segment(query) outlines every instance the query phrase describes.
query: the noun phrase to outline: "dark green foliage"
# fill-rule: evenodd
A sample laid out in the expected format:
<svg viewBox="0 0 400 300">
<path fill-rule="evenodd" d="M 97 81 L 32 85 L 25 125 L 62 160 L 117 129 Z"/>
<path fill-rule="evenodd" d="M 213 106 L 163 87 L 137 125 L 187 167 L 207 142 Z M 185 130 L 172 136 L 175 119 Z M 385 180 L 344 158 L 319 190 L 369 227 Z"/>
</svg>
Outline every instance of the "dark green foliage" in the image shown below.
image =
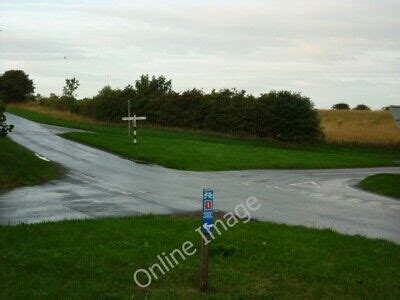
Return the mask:
<svg viewBox="0 0 400 300">
<path fill-rule="evenodd" d="M 6 118 L 4 114 L 5 110 L 5 106 L 0 100 L 0 137 L 4 137 L 10 132 L 11 132 L 14 127 L 14 125 L 8 125 L 6 122 Z"/>
<path fill-rule="evenodd" d="M 103 121 L 119 122 L 123 116 L 127 116 L 127 101 L 131 100 L 131 114 L 144 115 L 148 117 L 147 122 L 156 125 L 198 129 L 235 134 L 251 135 L 261 137 L 270 137 L 287 141 L 318 141 L 322 136 L 317 115 L 309 98 L 304 97 L 299 94 L 286 91 L 277 92 L 273 91 L 258 97 L 246 94 L 246 92 L 233 89 L 212 90 L 209 94 L 197 89 L 188 90 L 178 94 L 172 90 L 171 81 L 162 76 L 149 78 L 149 75 L 143 75 L 135 83 L 135 87 L 129 85 L 123 89 L 113 89 L 106 85 L 95 97 L 78 101 L 76 112 Z M 46 105 L 55 106 L 45 101 L 41 102 Z"/>
<path fill-rule="evenodd" d="M 145 75 L 141 75 L 140 79 L 135 81 L 135 88 L 137 92 L 138 96 L 142 97 L 161 96 L 167 94 L 172 91 L 172 84 L 171 80 L 165 80 L 167 79 L 163 76 L 158 77 L 152 76 L 151 80 L 147 74 Z"/>
<path fill-rule="evenodd" d="M 77 96 L 75 92 L 78 88 L 80 84 L 78 80 L 75 77 L 70 79 L 67 78 L 65 81 L 65 85 L 63 88 L 63 95 L 62 99 L 65 103 L 69 111 L 73 113 L 77 113 L 78 111 L 78 106 L 76 96 Z"/>
<path fill-rule="evenodd" d="M 78 102 L 79 106 L 79 113 L 99 120 L 106 121 L 121 121 L 122 117 L 127 115 L 127 106 L 128 100 L 133 98 L 135 96 L 135 92 L 131 86 L 128 86 L 122 90 L 118 89 L 113 89 L 109 86 L 105 86 L 95 97 L 88 99 L 84 99 Z"/>
<path fill-rule="evenodd" d="M 66 96 L 62 96 L 60 97 L 54 94 L 49 94 L 51 95 L 47 98 L 42 97 L 39 101 L 40 104 L 52 109 L 56 110 L 60 110 L 69 111 L 73 113 L 78 113 L 79 111 L 79 105 L 77 100 L 73 97 Z"/>
<path fill-rule="evenodd" d="M 334 104 L 332 107 L 332 109 L 339 110 L 349 110 L 350 108 L 350 106 L 346 103 L 336 103 L 338 104 Z"/>
<path fill-rule="evenodd" d="M 63 96 L 70 98 L 76 98 L 76 93 L 75 93 L 78 88 L 80 84 L 78 80 L 75 77 L 70 79 L 67 78 L 65 81 L 65 85 L 63 88 Z"/>
<path fill-rule="evenodd" d="M 369 111 L 371 110 L 370 107 L 366 106 L 368 105 L 362 104 L 360 104 L 353 108 L 355 110 L 365 110 Z"/>
<path fill-rule="evenodd" d="M 323 137 L 319 127 L 319 120 L 316 112 L 313 108 L 313 104 L 309 98 L 303 97 L 299 94 L 282 91 L 280 92 L 271 92 L 268 94 L 263 96 L 269 105 L 269 111 L 267 115 L 269 118 L 270 128 L 270 132 L 274 138 L 290 141 L 303 141 L 316 140 Z"/>
<path fill-rule="evenodd" d="M 31 95 L 34 91 L 34 87 L 33 82 L 22 70 L 11 70 L 4 72 L 0 77 L 0 94 L 1 98 L 7 103 L 12 102 L 22 102 L 26 100 L 27 96 Z"/>
</svg>

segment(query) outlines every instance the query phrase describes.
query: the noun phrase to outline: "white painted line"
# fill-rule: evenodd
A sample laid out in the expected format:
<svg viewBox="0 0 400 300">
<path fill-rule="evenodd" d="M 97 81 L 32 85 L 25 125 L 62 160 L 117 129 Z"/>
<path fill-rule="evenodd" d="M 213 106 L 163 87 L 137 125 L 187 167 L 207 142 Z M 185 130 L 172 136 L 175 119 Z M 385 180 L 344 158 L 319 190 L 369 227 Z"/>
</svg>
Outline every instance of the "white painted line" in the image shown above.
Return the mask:
<svg viewBox="0 0 400 300">
<path fill-rule="evenodd" d="M 38 157 L 38 158 L 43 160 L 46 161 L 51 161 L 45 157 L 40 155 L 37 153 L 34 154 Z"/>
<path fill-rule="evenodd" d="M 132 193 L 128 192 L 120 191 L 121 194 L 128 195 L 134 195 Z"/>
<path fill-rule="evenodd" d="M 308 182 L 293 183 L 288 185 L 293 186 L 304 186 L 308 187 L 313 186 L 319 188 L 321 188 L 317 183 L 313 181 L 310 181 Z"/>
<path fill-rule="evenodd" d="M 264 182 L 270 179 L 268 178 L 261 178 L 263 179 L 258 179 L 242 182 L 241 183 L 241 184 L 246 185 L 248 185 L 252 183 Z"/>
</svg>

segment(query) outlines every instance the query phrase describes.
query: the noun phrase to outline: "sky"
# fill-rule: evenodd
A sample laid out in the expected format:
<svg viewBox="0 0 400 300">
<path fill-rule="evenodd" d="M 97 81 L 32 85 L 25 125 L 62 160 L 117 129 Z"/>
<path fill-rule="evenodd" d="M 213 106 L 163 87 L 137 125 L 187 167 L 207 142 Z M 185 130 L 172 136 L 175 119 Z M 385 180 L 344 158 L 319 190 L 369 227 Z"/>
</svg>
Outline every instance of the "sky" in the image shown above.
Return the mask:
<svg viewBox="0 0 400 300">
<path fill-rule="evenodd" d="M 36 92 L 46 96 L 51 92 L 60 94 L 66 78 L 76 77 L 80 82 L 78 97 L 89 97 L 95 95 L 106 84 L 119 89 L 133 83 L 142 74 L 163 75 L 172 80 L 174 90 L 182 91 L 196 87 L 208 92 L 212 89 L 229 88 L 243 89 L 254 96 L 273 90 L 290 90 L 311 98 L 317 108 L 328 108 L 338 102 L 346 102 L 352 106 L 362 103 L 377 109 L 390 104 L 400 104 L 400 0 L 337 0 L 323 0 L 205 1 L 81 1 L 52 1 L 0 0 L 0 73 L 10 69 L 22 69 L 34 80 Z"/>
</svg>

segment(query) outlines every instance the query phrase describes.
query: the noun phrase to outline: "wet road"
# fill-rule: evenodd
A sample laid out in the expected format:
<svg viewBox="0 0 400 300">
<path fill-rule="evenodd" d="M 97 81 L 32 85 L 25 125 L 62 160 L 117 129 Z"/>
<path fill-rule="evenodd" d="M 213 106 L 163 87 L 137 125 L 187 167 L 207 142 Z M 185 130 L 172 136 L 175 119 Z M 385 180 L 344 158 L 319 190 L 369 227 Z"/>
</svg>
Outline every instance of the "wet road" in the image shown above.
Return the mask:
<svg viewBox="0 0 400 300">
<path fill-rule="evenodd" d="M 202 187 L 212 187 L 216 193 L 215 208 L 228 212 L 251 196 L 257 197 L 262 207 L 251 215 L 260 220 L 291 224 L 298 224 L 310 227 L 329 228 L 344 233 L 384 238 L 400 243 L 400 201 L 371 194 L 352 187 L 369 174 L 384 172 L 393 172 L 400 173 L 400 168 L 319 170 L 263 170 L 216 172 L 199 172 L 181 171 L 150 165 L 139 164 L 99 150 L 63 139 L 55 134 L 70 130 L 36 123 L 8 114 L 9 123 L 15 124 L 15 130 L 9 137 L 45 158 L 61 164 L 67 170 L 64 177 L 39 186 L 20 188 L 0 194 L 0 224 L 32 223 L 50 220 L 136 215 L 149 213 L 162 214 L 199 210 Z"/>
</svg>

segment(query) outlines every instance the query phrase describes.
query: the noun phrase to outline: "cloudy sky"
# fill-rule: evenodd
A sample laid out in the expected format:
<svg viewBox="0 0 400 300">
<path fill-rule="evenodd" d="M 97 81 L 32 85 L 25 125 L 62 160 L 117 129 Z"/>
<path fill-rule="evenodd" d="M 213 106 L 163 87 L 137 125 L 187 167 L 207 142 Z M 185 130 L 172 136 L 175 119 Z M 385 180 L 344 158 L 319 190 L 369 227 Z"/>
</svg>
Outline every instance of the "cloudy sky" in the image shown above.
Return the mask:
<svg viewBox="0 0 400 300">
<path fill-rule="evenodd" d="M 46 95 L 52 92 L 61 94 L 65 78 L 76 76 L 80 81 L 79 97 L 92 96 L 105 85 L 124 87 L 145 73 L 165 76 L 172 79 L 174 89 L 180 91 L 196 87 L 208 91 L 213 88 L 235 87 L 256 95 L 271 90 L 285 89 L 300 92 L 313 100 L 318 108 L 326 108 L 339 101 L 343 101 L 353 104 L 364 103 L 376 108 L 391 104 L 400 104 L 400 0 L 336 0 L 318 0 L 210 1 L 189 0 L 183 1 L 53 1 L 0 0 L 0 74 L 9 69 L 21 69 L 27 72 L 35 82 L 36 92 Z"/>
</svg>

